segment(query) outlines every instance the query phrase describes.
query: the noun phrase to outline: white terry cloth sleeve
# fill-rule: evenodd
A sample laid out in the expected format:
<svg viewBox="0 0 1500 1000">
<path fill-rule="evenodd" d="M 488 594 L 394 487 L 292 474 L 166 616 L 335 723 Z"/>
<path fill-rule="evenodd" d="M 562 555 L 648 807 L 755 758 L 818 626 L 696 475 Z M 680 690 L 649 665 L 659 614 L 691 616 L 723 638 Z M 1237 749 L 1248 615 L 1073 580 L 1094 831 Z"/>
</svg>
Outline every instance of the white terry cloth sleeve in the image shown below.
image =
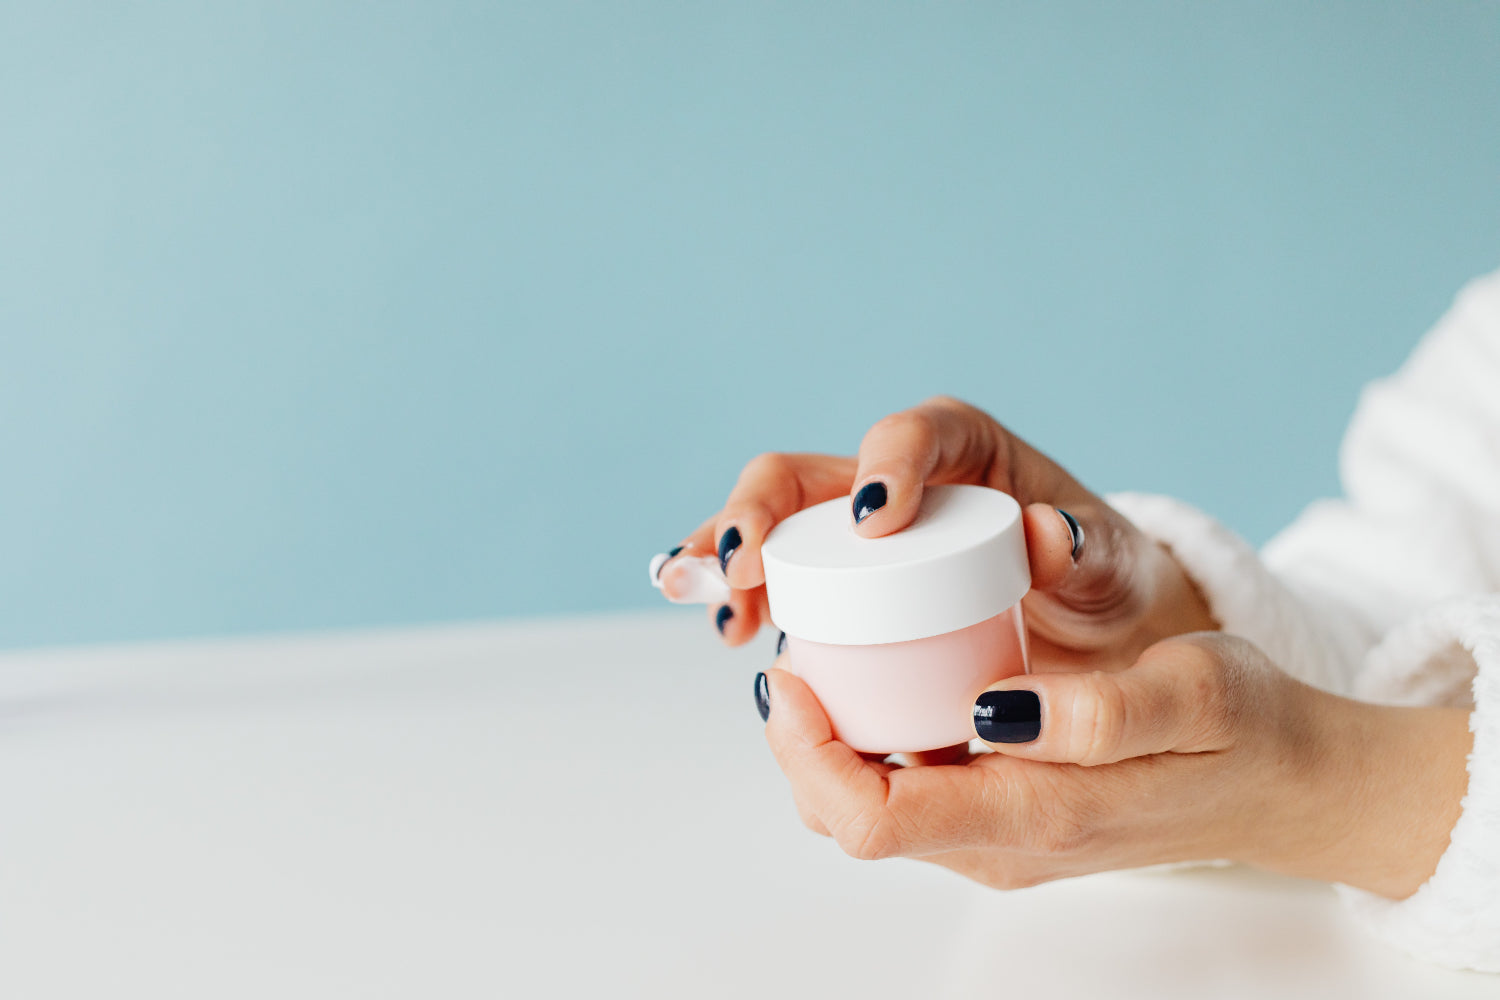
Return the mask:
<svg viewBox="0 0 1500 1000">
<path fill-rule="evenodd" d="M 1279 666 L 1298 679 L 1336 693 L 1348 694 L 1357 664 L 1378 639 L 1378 633 L 1350 606 L 1313 592 L 1299 592 L 1275 574 L 1249 544 L 1208 515 L 1186 503 L 1165 496 L 1118 492 L 1107 497 L 1108 502 L 1148 535 L 1166 547 L 1201 590 L 1215 618 L 1225 632 L 1251 640 Z"/>
<path fill-rule="evenodd" d="M 1461 813 L 1433 876 L 1409 898 L 1398 902 L 1345 886 L 1337 888 L 1359 921 L 1377 937 L 1420 958 L 1455 968 L 1500 972 L 1500 596 L 1490 595 L 1448 601 L 1391 633 L 1369 657 L 1356 693 L 1368 700 L 1397 704 L 1473 705 L 1469 723 L 1474 742 L 1468 761 L 1469 782 Z"/>
<path fill-rule="evenodd" d="M 1252 640 L 1290 674 L 1326 689 L 1381 703 L 1468 706 L 1474 741 L 1463 811 L 1435 875 L 1409 899 L 1396 902 L 1342 886 L 1340 892 L 1360 921 L 1380 937 L 1421 957 L 1449 966 L 1500 972 L 1500 273 L 1471 283 L 1399 372 L 1366 387 L 1339 456 L 1346 498 L 1314 503 L 1260 554 L 1204 513 L 1172 499 L 1134 494 L 1115 494 L 1109 501 L 1148 534 L 1169 548 L 1203 592 L 1224 630 Z"/>
</svg>

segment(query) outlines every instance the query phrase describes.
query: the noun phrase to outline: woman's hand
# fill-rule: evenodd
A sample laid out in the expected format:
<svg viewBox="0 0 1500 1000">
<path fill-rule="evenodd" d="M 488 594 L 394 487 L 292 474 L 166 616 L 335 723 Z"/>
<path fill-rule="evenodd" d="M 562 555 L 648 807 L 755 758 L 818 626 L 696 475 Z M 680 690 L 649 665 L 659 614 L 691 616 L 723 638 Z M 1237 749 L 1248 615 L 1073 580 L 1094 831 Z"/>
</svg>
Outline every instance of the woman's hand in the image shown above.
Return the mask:
<svg viewBox="0 0 1500 1000">
<path fill-rule="evenodd" d="M 787 777 L 804 823 L 858 859 L 911 857 L 933 862 L 990 886 L 1007 889 L 1097 871 L 1190 860 L 1231 859 L 1290 874 L 1347 884 L 1403 899 L 1431 875 L 1460 812 L 1470 741 L 1465 710 L 1381 707 L 1340 698 L 1291 679 L 1248 642 L 1220 634 L 1199 634 L 1158 643 L 1128 671 L 1016 676 L 994 686 L 975 703 L 976 728 L 995 750 L 953 764 L 905 768 L 865 758 L 832 738 L 829 722 L 807 686 L 786 670 L 770 670 L 767 740 Z"/>
<path fill-rule="evenodd" d="M 763 454 L 746 465 L 724 508 L 686 539 L 675 558 L 658 567 L 659 580 L 669 596 L 685 596 L 697 556 L 716 555 L 732 591 L 727 603 L 710 607 L 710 615 L 728 643 L 739 646 L 769 621 L 760 548 L 771 528 L 797 510 L 841 496 L 851 496 L 851 517 L 859 534 L 878 537 L 906 528 L 918 512 L 924 485 L 958 483 L 985 485 L 1009 493 L 1022 504 L 1033 589 L 1024 601 L 1033 671 L 1073 668 L 1120 669 L 1155 641 L 1176 634 L 1216 627 L 1204 602 L 1173 558 L 1059 466 L 976 408 L 951 398 L 939 397 L 881 420 L 865 435 L 857 457 L 799 454 Z"/>
</svg>

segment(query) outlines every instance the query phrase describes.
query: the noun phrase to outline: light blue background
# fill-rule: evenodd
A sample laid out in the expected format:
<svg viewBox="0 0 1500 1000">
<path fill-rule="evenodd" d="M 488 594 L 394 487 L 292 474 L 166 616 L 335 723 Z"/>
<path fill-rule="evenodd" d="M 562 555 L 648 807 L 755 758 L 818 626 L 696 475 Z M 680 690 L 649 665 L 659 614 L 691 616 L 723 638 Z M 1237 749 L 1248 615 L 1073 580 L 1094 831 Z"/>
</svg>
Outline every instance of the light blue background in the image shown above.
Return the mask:
<svg viewBox="0 0 1500 1000">
<path fill-rule="evenodd" d="M 1490 3 L 821 4 L 290 2 L 0 5 L 0 646 L 534 615 L 653 605 L 644 562 L 716 509 L 741 464 L 759 450 L 852 450 L 870 421 L 942 390 L 985 405 L 1100 489 L 1146 488 L 1184 495 L 1261 541 L 1313 496 L 1336 491 L 1335 446 L 1362 382 L 1395 366 L 1464 280 L 1500 262 L 1500 6 Z"/>
</svg>

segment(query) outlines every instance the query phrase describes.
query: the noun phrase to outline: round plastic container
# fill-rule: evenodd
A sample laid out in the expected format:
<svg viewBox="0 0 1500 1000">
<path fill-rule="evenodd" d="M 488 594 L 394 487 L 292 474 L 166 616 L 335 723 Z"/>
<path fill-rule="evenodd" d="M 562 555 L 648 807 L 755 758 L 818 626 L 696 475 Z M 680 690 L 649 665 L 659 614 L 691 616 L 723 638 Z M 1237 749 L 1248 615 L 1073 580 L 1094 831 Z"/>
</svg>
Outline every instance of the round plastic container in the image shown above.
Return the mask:
<svg viewBox="0 0 1500 1000">
<path fill-rule="evenodd" d="M 829 716 L 836 737 L 858 751 L 879 753 L 914 752 L 961 744 L 974 737 L 972 709 L 976 697 L 993 682 L 1028 670 L 1024 625 L 1019 602 L 1031 586 L 1020 507 L 1011 496 L 985 487 L 958 485 L 927 487 L 918 516 L 910 527 L 883 538 L 865 539 L 854 533 L 847 497 L 816 505 L 785 519 L 764 541 L 762 553 L 771 618 L 786 635 L 791 670 L 808 684 Z"/>
</svg>

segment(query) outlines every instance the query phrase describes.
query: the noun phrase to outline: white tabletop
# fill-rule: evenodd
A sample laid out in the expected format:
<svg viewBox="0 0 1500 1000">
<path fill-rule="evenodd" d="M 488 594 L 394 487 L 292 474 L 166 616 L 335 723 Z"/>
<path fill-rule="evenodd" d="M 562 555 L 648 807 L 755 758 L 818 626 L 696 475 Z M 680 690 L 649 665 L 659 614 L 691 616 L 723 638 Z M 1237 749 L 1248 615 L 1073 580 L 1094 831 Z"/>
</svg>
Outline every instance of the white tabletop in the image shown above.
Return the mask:
<svg viewBox="0 0 1500 1000">
<path fill-rule="evenodd" d="M 856 863 L 801 827 L 761 736 L 751 679 L 772 658 L 769 644 L 725 652 L 699 614 L 672 613 L 449 629 L 0 655 L 0 997 L 830 997 L 1069 996 L 1090 997 L 1496 997 L 1500 979 L 1431 968 L 1360 936 L 1326 887 L 1236 870 L 1104 875 L 1000 894 L 917 862 Z"/>
</svg>

